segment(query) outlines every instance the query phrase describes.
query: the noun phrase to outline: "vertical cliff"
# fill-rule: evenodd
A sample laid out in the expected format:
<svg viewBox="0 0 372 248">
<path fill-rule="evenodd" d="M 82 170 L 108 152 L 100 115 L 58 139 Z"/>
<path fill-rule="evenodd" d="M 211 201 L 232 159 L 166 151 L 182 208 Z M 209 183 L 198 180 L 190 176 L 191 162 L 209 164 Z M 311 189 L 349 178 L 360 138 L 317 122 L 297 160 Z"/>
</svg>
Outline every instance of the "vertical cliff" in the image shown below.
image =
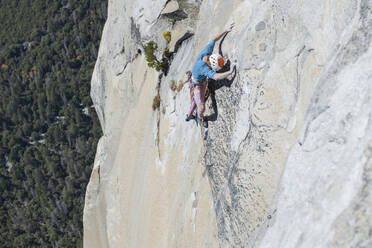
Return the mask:
<svg viewBox="0 0 372 248">
<path fill-rule="evenodd" d="M 372 1 L 364 0 L 295 1 L 267 0 L 256 1 L 184 0 L 161 1 L 139 0 L 133 2 L 111 0 L 109 4 L 108 16 L 92 81 L 92 97 L 99 115 L 104 134 L 99 143 L 94 167 L 86 196 L 84 215 L 84 247 L 93 247 L 369 247 L 372 241 L 371 205 L 372 103 L 371 41 L 372 35 Z M 230 79 L 210 83 L 211 95 L 207 102 L 207 114 L 209 121 L 209 136 L 206 142 L 202 141 L 199 129 L 192 123 L 183 122 L 189 106 L 189 96 L 187 84 L 182 88 L 185 70 L 190 70 L 197 54 L 215 34 L 221 31 L 233 20 L 237 26 L 214 49 L 231 62 L 238 64 L 237 71 Z M 175 52 L 167 75 L 147 66 L 145 48 L 148 41 L 153 41 L 159 46 L 155 54 L 159 60 L 165 47 Z M 160 96 L 160 107 L 154 110 L 151 106 L 156 95 Z M 168 43 L 162 36 L 162 31 L 171 31 L 172 40 Z M 179 90 L 170 90 L 171 83 L 179 85 Z"/>
</svg>

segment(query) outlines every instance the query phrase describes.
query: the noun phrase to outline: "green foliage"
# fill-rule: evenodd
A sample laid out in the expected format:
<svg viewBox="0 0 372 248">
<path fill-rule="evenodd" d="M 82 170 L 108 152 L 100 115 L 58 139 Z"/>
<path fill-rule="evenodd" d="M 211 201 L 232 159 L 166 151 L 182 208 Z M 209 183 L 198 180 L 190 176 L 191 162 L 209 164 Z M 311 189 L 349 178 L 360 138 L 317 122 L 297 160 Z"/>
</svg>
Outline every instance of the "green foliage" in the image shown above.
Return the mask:
<svg viewBox="0 0 372 248">
<path fill-rule="evenodd" d="M 161 100 L 160 95 L 159 93 L 154 97 L 153 101 L 152 108 L 154 111 L 160 107 Z"/>
<path fill-rule="evenodd" d="M 161 61 L 160 61 L 156 58 L 155 53 L 157 49 L 157 46 L 155 42 L 151 41 L 146 44 L 145 50 L 145 54 L 147 62 L 149 67 L 153 68 L 157 71 L 161 71 L 165 74 L 167 73 L 169 69 L 169 65 L 171 54 L 170 55 L 168 48 L 164 49 L 163 54 Z"/>
<path fill-rule="evenodd" d="M 162 34 L 165 39 L 169 42 L 171 41 L 171 33 L 168 31 L 164 31 Z"/>
<path fill-rule="evenodd" d="M 163 49 L 163 57 L 164 57 L 169 60 L 171 59 L 171 54 L 168 47 L 167 47 Z"/>
<path fill-rule="evenodd" d="M 2 26 L 0 33 L 0 233 L 1 247 L 82 247 L 83 230 L 82 219 L 85 192 L 94 160 L 97 142 L 102 133 L 98 119 L 89 96 L 90 90 L 90 79 L 96 59 L 101 35 L 106 16 L 107 0 L 67 0 L 55 1 L 1 0 L 0 19 Z"/>
<path fill-rule="evenodd" d="M 148 42 L 145 48 L 145 54 L 147 62 L 149 67 L 154 68 L 159 62 L 154 54 L 157 48 L 157 46 L 153 41 L 149 41 L 151 42 Z"/>
</svg>

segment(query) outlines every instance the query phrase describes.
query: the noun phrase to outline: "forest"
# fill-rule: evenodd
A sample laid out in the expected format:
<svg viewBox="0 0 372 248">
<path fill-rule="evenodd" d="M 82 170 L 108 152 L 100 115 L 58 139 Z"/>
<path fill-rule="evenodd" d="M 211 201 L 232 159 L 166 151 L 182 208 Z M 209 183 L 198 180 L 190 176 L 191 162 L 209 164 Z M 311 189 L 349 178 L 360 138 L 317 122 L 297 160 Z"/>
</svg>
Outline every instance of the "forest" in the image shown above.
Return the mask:
<svg viewBox="0 0 372 248">
<path fill-rule="evenodd" d="M 83 213 L 85 193 L 93 164 L 98 140 L 102 134 L 101 128 L 90 95 L 90 82 L 98 52 L 101 35 L 107 15 L 107 0 L 0 0 L 1 5 L 0 54 L 0 247 L 83 247 Z"/>
</svg>

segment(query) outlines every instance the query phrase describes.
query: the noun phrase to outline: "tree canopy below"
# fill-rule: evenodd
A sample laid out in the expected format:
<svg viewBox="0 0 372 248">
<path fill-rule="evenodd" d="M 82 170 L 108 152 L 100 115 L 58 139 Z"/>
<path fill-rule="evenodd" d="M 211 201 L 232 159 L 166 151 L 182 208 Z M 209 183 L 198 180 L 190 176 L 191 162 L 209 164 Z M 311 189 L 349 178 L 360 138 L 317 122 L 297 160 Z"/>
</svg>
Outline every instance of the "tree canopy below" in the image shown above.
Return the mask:
<svg viewBox="0 0 372 248">
<path fill-rule="evenodd" d="M 82 247 L 83 233 L 82 219 L 86 186 L 89 180 L 96 150 L 97 141 L 102 134 L 98 119 L 90 97 L 90 81 L 97 55 L 102 30 L 107 14 L 107 0 L 1 0 L 0 19 L 2 28 L 0 30 L 0 247 Z"/>
</svg>

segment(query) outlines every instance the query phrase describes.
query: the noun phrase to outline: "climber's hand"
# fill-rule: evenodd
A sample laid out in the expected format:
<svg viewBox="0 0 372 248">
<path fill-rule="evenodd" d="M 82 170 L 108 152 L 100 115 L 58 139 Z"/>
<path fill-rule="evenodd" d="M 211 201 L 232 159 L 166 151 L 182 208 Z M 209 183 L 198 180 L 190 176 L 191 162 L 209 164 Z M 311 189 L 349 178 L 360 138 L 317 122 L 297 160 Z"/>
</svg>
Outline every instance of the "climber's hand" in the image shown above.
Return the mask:
<svg viewBox="0 0 372 248">
<path fill-rule="evenodd" d="M 226 30 L 226 32 L 231 32 L 235 24 L 233 21 L 228 27 Z"/>
</svg>

